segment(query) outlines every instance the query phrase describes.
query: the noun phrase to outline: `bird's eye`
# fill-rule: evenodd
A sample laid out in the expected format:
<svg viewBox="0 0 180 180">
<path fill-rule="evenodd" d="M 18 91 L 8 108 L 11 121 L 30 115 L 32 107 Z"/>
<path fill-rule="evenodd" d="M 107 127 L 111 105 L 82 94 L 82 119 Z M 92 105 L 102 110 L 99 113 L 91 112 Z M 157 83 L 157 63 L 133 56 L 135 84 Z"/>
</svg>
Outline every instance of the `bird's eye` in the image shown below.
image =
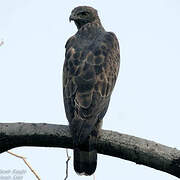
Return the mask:
<svg viewBox="0 0 180 180">
<path fill-rule="evenodd" d="M 81 16 L 86 16 L 90 13 L 83 11 L 85 12 L 81 12 L 77 14 Z"/>
</svg>

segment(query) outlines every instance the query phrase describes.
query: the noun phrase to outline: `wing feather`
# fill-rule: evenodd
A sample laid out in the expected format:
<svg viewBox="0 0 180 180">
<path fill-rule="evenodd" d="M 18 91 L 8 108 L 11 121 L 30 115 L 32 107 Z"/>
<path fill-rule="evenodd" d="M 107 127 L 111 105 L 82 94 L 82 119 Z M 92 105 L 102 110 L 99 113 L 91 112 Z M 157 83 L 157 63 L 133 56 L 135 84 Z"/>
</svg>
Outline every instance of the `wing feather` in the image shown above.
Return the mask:
<svg viewBox="0 0 180 180">
<path fill-rule="evenodd" d="M 119 46 L 118 41 L 114 33 L 109 32 L 105 32 L 101 37 L 88 46 L 82 47 L 75 36 L 71 37 L 66 44 L 66 50 L 65 61 L 63 71 L 63 83 L 64 101 L 67 118 L 68 118 L 73 135 L 79 142 L 83 142 L 95 127 L 96 123 L 103 118 L 107 110 L 111 94 L 115 84 L 117 77 L 119 69 L 120 57 Z"/>
</svg>

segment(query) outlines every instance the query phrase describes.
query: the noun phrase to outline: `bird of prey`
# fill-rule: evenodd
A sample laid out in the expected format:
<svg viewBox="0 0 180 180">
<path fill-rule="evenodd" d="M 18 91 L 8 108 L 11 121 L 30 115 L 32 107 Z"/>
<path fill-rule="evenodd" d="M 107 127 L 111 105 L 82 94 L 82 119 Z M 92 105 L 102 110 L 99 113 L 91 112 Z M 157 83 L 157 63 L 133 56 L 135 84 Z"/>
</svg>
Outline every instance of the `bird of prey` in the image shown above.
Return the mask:
<svg viewBox="0 0 180 180">
<path fill-rule="evenodd" d="M 120 63 L 120 53 L 118 40 L 113 32 L 106 32 L 101 23 L 96 9 L 88 6 L 80 6 L 73 9 L 69 18 L 70 21 L 74 21 L 78 30 L 76 34 L 69 38 L 65 46 L 66 50 L 63 71 L 63 93 L 65 110 L 73 140 L 74 150 L 74 168 L 76 172 L 81 175 L 91 175 L 95 172 L 97 161 L 97 156 L 96 143 L 101 127 L 103 118 L 108 108 L 110 99 L 118 74 Z M 85 144 L 87 148 L 83 150 Z"/>
</svg>

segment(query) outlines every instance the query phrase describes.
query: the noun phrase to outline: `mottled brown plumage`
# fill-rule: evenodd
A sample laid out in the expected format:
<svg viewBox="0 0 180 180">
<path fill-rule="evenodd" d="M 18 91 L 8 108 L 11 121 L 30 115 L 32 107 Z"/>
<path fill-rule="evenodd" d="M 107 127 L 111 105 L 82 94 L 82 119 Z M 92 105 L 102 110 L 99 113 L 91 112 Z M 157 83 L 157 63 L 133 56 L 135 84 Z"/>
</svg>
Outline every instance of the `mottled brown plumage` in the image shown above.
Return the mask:
<svg viewBox="0 0 180 180">
<path fill-rule="evenodd" d="M 77 33 L 68 40 L 65 47 L 66 49 L 65 59 L 63 71 L 63 92 L 66 115 L 69 122 L 71 132 L 73 137 L 74 149 L 74 167 L 76 172 L 80 174 L 90 175 L 93 174 L 96 168 L 97 155 L 96 148 L 96 139 L 100 130 L 103 118 L 107 110 L 112 92 L 118 75 L 120 59 L 119 44 L 117 39 L 114 33 L 105 31 L 101 23 L 96 10 L 94 8 L 86 6 L 79 6 L 72 11 L 70 19 L 74 21 L 78 29 Z M 81 150 L 82 143 L 89 143 L 89 147 L 87 152 Z"/>
</svg>

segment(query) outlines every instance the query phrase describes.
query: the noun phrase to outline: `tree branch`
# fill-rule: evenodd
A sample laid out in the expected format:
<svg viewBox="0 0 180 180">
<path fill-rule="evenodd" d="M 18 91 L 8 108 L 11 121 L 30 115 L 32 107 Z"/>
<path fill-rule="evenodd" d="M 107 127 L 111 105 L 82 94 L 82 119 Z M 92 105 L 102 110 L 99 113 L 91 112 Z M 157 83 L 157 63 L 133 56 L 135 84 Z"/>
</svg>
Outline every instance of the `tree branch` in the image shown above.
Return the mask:
<svg viewBox="0 0 180 180">
<path fill-rule="evenodd" d="M 98 153 L 112 156 L 135 162 L 135 163 L 144 165 L 159 170 L 163 171 L 180 178 L 180 151 L 175 148 L 168 147 L 155 142 L 132 136 L 123 134 L 116 132 L 105 130 L 103 129 L 97 142 L 97 149 Z M 50 147 L 73 148 L 72 139 L 69 130 L 68 126 L 62 125 L 58 125 L 41 123 L 37 124 L 33 123 L 0 123 L 0 153 L 1 153 L 13 148 L 23 146 L 31 146 Z"/>
</svg>

